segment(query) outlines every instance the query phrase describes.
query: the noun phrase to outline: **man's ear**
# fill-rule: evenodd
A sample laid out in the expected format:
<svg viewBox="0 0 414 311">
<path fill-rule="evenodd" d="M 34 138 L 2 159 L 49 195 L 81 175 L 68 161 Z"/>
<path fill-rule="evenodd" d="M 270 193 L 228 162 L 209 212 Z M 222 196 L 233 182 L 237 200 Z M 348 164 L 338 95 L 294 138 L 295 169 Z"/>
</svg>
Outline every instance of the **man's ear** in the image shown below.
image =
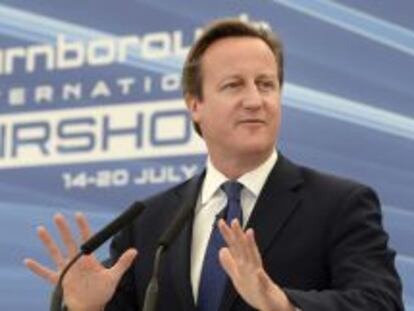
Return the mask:
<svg viewBox="0 0 414 311">
<path fill-rule="evenodd" d="M 186 95 L 185 98 L 186 105 L 189 112 L 194 122 L 199 122 L 200 118 L 200 110 L 201 100 L 196 97 L 192 95 Z"/>
</svg>

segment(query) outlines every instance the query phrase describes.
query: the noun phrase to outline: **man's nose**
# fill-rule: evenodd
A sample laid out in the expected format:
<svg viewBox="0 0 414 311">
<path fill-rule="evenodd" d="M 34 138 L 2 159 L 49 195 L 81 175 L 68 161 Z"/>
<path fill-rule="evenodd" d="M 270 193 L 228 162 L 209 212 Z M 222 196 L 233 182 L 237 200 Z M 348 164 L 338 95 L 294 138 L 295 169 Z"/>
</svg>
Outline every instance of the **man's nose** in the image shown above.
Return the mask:
<svg viewBox="0 0 414 311">
<path fill-rule="evenodd" d="M 250 84 L 246 87 L 245 91 L 245 95 L 243 99 L 243 107 L 244 107 L 248 109 L 257 109 L 261 107 L 263 102 L 263 100 L 259 89 L 257 85 L 255 84 Z"/>
</svg>

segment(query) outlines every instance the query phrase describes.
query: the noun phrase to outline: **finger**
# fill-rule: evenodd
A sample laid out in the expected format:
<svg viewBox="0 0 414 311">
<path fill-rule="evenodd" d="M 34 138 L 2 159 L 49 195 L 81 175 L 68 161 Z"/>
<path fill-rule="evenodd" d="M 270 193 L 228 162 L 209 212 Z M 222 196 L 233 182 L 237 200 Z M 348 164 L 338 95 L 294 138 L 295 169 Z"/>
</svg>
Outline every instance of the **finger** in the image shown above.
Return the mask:
<svg viewBox="0 0 414 311">
<path fill-rule="evenodd" d="M 132 249 L 129 249 L 125 252 L 122 255 L 118 260 L 114 266 L 110 269 L 113 277 L 116 283 L 118 283 L 120 279 L 125 272 L 131 265 L 136 257 L 138 253 L 136 249 L 130 248 Z"/>
<path fill-rule="evenodd" d="M 247 248 L 249 258 L 254 265 L 260 267 L 262 266 L 262 259 L 257 244 L 255 240 L 255 237 L 253 229 L 249 228 L 246 232 L 246 236 Z"/>
<path fill-rule="evenodd" d="M 40 239 L 43 243 L 48 252 L 55 263 L 59 270 L 60 269 L 64 266 L 65 262 L 64 258 L 59 248 L 54 240 L 47 230 L 43 226 L 39 226 L 37 229 L 37 234 Z"/>
<path fill-rule="evenodd" d="M 62 214 L 59 213 L 55 215 L 54 219 L 55 223 L 57 226 L 61 237 L 63 242 L 66 247 L 67 248 L 69 257 L 73 257 L 77 254 L 78 250 L 78 248 L 76 242 L 74 238 L 67 222 L 65 218 Z"/>
<path fill-rule="evenodd" d="M 75 219 L 79 228 L 81 236 L 82 242 L 86 242 L 89 238 L 91 236 L 91 232 L 90 227 L 84 214 L 80 212 L 76 212 L 78 213 L 75 213 Z"/>
<path fill-rule="evenodd" d="M 24 260 L 24 264 L 34 273 L 49 282 L 55 285 L 57 283 L 58 279 L 58 273 L 55 272 L 42 265 L 36 261 L 29 258 L 25 259 Z"/>
</svg>

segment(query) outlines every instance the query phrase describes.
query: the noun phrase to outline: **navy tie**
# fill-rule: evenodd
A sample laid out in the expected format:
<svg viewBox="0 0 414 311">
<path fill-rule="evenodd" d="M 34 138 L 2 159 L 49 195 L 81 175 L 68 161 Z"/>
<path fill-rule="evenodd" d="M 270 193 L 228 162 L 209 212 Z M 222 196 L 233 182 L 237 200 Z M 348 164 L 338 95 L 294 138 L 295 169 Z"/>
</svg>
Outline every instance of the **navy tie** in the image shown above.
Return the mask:
<svg viewBox="0 0 414 311">
<path fill-rule="evenodd" d="M 218 219 L 224 217 L 229 225 L 234 218 L 237 218 L 242 225 L 242 211 L 240 201 L 240 194 L 243 187 L 239 182 L 229 181 L 223 184 L 222 188 L 227 197 L 227 204 L 224 210 L 217 215 L 210 237 L 205 256 L 201 276 L 198 297 L 197 310 L 202 311 L 217 311 L 220 305 L 227 277 L 219 262 L 218 253 L 221 247 L 225 246 L 225 243 L 218 228 L 217 223 Z"/>
</svg>

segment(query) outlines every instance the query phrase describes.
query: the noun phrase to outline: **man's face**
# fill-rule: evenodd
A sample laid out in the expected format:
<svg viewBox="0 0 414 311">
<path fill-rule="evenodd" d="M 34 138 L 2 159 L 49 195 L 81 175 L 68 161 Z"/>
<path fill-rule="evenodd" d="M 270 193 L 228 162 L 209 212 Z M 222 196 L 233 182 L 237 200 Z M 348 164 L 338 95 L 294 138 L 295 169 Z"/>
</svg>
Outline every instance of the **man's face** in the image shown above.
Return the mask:
<svg viewBox="0 0 414 311">
<path fill-rule="evenodd" d="M 274 147 L 280 124 L 280 86 L 278 80 L 276 59 L 267 44 L 260 39 L 251 37 L 232 37 L 219 40 L 211 45 L 206 51 L 202 58 L 202 79 L 203 99 L 187 98 L 187 103 L 189 107 L 194 121 L 199 124 L 205 142 L 212 157 L 221 157 L 268 156 Z"/>
</svg>

